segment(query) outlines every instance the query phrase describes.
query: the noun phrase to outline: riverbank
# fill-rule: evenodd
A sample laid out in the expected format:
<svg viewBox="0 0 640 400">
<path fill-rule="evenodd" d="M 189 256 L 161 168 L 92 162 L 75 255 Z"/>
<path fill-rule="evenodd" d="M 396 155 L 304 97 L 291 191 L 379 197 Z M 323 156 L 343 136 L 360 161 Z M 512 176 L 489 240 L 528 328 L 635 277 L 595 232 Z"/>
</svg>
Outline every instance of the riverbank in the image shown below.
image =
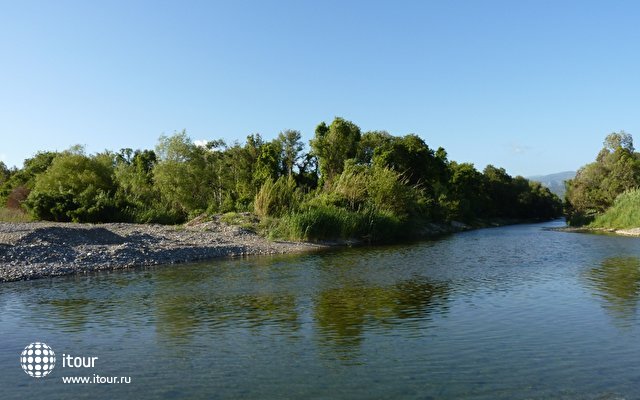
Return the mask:
<svg viewBox="0 0 640 400">
<path fill-rule="evenodd" d="M 640 237 L 640 227 L 634 228 L 617 229 L 613 228 L 607 228 L 585 227 L 562 227 L 560 228 L 552 228 L 555 230 L 565 232 L 583 233 L 606 234 L 611 234 L 623 236 Z"/>
<path fill-rule="evenodd" d="M 42 222 L 0 222 L 0 282 L 26 280 L 103 270 L 111 270 L 145 266 L 184 263 L 224 257 L 294 253 L 314 251 L 340 246 L 360 245 L 364 243 L 356 240 L 334 240 L 313 243 L 269 240 L 252 229 L 226 222 L 223 216 L 216 215 L 209 218 L 197 218 L 183 225 L 175 226 L 151 224 L 112 223 L 100 224 L 89 224 Z M 471 225 L 458 222 L 442 223 L 427 223 L 416 236 L 416 240 L 427 239 L 469 230 L 501 226 L 534 221 L 510 220 L 481 221 Z"/>
<path fill-rule="evenodd" d="M 87 224 L 40 222 L 20 223 L 0 223 L 0 282 L 23 280 L 103 270 L 121 269 L 142 266 L 183 263 L 222 257 L 292 253 L 318 250 L 329 246 L 322 244 L 270 241 L 247 229 L 222 222 L 216 217 L 207 222 L 174 226 L 147 224 L 112 223 L 106 224 Z"/>
</svg>

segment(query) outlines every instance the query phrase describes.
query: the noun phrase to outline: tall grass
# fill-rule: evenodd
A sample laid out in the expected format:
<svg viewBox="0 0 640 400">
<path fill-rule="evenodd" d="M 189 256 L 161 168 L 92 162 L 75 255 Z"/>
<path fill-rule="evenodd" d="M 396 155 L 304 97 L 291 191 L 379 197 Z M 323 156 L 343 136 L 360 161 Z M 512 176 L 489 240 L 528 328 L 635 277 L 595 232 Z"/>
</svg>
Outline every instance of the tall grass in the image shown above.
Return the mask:
<svg viewBox="0 0 640 400">
<path fill-rule="evenodd" d="M 0 208 L 0 222 L 27 222 L 31 221 L 30 216 L 26 213 L 20 210 L 9 208 Z"/>
<path fill-rule="evenodd" d="M 281 177 L 275 182 L 269 178 L 261 187 L 256 195 L 254 202 L 255 213 L 262 218 L 267 216 L 276 217 L 281 215 L 288 211 L 293 211 L 297 207 L 301 200 L 301 193 L 296 187 L 295 180 L 291 177 Z"/>
<path fill-rule="evenodd" d="M 640 189 L 634 189 L 623 193 L 618 196 L 611 207 L 603 214 L 596 217 L 594 221 L 589 225 L 592 227 L 611 228 L 615 229 L 640 227 Z"/>
<path fill-rule="evenodd" d="M 326 205 L 313 207 L 306 210 L 286 215 L 279 219 L 271 234 L 274 238 L 283 238 L 291 240 L 312 240 L 353 239 L 374 242 L 392 241 L 411 234 L 407 222 L 401 220 L 390 212 L 369 209 L 357 212 L 333 206 Z"/>
</svg>

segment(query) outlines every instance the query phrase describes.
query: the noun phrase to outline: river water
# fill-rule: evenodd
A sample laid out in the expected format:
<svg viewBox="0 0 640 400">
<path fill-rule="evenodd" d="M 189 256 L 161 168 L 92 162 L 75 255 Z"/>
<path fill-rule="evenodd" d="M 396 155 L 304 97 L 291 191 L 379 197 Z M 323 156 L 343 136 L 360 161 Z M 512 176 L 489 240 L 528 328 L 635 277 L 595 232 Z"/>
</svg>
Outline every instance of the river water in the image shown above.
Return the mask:
<svg viewBox="0 0 640 400">
<path fill-rule="evenodd" d="M 0 399 L 174 399 L 602 399 L 640 399 L 640 324 L 638 312 L 640 289 L 640 239 L 551 231 L 544 228 L 562 225 L 562 221 L 478 230 L 409 245 L 339 249 L 311 254 L 210 261 L 205 263 L 82 275 L 0 285 Z M 21 351 L 32 342 L 46 342 L 56 353 L 56 365 L 50 375 L 37 379 L 24 374 L 19 361 Z M 63 384 L 63 377 L 130 377 L 131 383 Z M 93 368 L 62 367 L 63 354 L 75 357 L 98 357 Z"/>
</svg>

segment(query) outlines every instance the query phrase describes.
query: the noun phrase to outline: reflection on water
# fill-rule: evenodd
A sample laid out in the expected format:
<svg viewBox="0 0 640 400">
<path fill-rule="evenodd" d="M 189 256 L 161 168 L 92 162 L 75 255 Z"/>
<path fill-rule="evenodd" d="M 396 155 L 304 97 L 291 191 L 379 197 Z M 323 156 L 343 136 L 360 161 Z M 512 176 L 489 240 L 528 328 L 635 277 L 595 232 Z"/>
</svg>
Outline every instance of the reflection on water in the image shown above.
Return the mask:
<svg viewBox="0 0 640 400">
<path fill-rule="evenodd" d="M 268 325 L 279 327 L 282 331 L 290 333 L 297 331 L 299 327 L 298 314 L 296 309 L 295 298 L 291 295 L 275 295 L 271 294 L 247 295 L 239 295 L 226 297 L 205 293 L 194 293 L 190 295 L 172 296 L 168 298 L 157 298 L 156 317 L 157 330 L 159 334 L 168 336 L 174 339 L 185 340 L 194 334 L 215 330 L 217 326 L 223 326 L 227 323 L 232 322 L 249 329 L 253 329 Z"/>
<path fill-rule="evenodd" d="M 590 286 L 594 289 L 596 294 L 604 300 L 603 305 L 614 317 L 624 321 L 632 320 L 636 315 L 638 308 L 638 302 L 640 295 L 640 258 L 634 257 L 612 257 L 604 260 L 596 267 L 587 271 L 586 276 Z"/>
<path fill-rule="evenodd" d="M 363 341 L 365 333 L 383 329 L 393 333 L 402 322 L 402 331 L 413 330 L 418 334 L 428 320 L 431 312 L 446 313 L 449 289 L 446 283 L 431 281 L 424 277 L 416 277 L 385 286 L 370 286 L 360 282 L 353 282 L 346 271 L 349 267 L 357 268 L 357 263 L 350 265 L 341 264 L 332 271 L 338 275 L 333 282 L 337 287 L 330 285 L 320 290 L 309 291 L 305 290 L 291 291 L 272 286 L 263 268 L 269 267 L 268 258 L 244 271 L 251 276 L 251 287 L 242 287 L 246 290 L 235 289 L 235 278 L 217 271 L 211 276 L 206 268 L 195 268 L 188 270 L 168 270 L 158 273 L 153 292 L 156 332 L 167 340 L 189 342 L 196 335 L 223 329 L 244 329 L 258 333 L 265 328 L 276 329 L 279 335 L 295 337 L 304 323 L 302 313 L 311 316 L 311 328 L 317 329 L 319 343 L 336 352 L 340 359 L 349 360 L 359 353 L 359 345 Z M 271 259 L 271 268 L 277 268 L 280 259 Z M 326 258 L 322 264 L 322 270 L 325 274 L 328 267 Z M 215 284 L 226 283 L 224 290 L 218 290 Z"/>
<path fill-rule="evenodd" d="M 190 341 L 194 335 L 200 335 L 204 332 L 212 332 L 232 326 L 237 329 L 247 329 L 255 331 L 267 326 L 278 329 L 281 334 L 294 334 L 299 328 L 300 324 L 295 294 L 274 290 L 268 268 L 278 262 L 278 258 L 263 258 L 252 264 L 244 272 L 247 280 L 238 280 L 233 269 L 221 268 L 212 269 L 209 265 L 201 265 L 190 268 L 177 268 L 158 271 L 153 290 L 154 313 L 157 333 L 170 340 Z M 236 288 L 236 283 L 242 287 Z"/>
<path fill-rule="evenodd" d="M 640 347 L 640 248 L 638 239 L 562 233 L 544 230 L 542 225 L 523 225 L 469 232 L 434 241 L 402 246 L 345 249 L 315 254 L 250 258 L 77 276 L 0 285 L 0 386 L 2 399 L 46 398 L 105 399 L 117 398 L 160 399 L 236 399 L 327 398 L 338 399 L 403 398 L 412 399 L 569 399 L 638 398 Z M 111 387 L 63 385 L 55 380 L 74 371 L 56 370 L 46 385 L 31 382 L 15 362 L 15 352 L 37 339 L 63 351 L 100 356 L 101 368 L 93 373 L 133 377 L 133 385 Z"/>
<path fill-rule="evenodd" d="M 90 299 L 86 298 L 54 298 L 52 299 L 42 300 L 38 302 L 38 306 L 48 310 L 51 318 L 61 323 L 69 331 L 80 331 L 84 328 L 92 312 L 99 312 L 99 305 Z"/>
<path fill-rule="evenodd" d="M 447 284 L 431 283 L 422 277 L 414 280 L 403 281 L 391 286 L 383 287 L 344 287 L 325 290 L 318 295 L 314 307 L 315 320 L 321 334 L 319 339 L 325 344 L 334 344 L 342 359 L 349 359 L 357 352 L 365 331 L 373 331 L 381 329 L 394 330 L 400 323 L 405 329 L 420 329 L 421 322 L 428 320 L 428 316 L 432 309 L 437 308 L 439 313 L 443 313 L 446 309 L 446 302 L 448 295 Z"/>
</svg>

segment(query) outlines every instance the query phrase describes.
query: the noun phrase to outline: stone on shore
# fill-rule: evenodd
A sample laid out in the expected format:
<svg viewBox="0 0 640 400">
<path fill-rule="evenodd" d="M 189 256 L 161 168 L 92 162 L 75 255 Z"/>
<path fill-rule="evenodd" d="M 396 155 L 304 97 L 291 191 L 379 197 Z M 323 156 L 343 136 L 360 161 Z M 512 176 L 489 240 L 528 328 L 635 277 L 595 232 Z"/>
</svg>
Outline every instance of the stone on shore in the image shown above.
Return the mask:
<svg viewBox="0 0 640 400">
<path fill-rule="evenodd" d="M 0 223 L 0 282 L 23 280 L 108 269 L 117 269 L 152 265 L 182 263 L 215 258 L 265 254 L 280 254 L 307 251 L 324 247 L 307 243 L 283 242 L 273 242 L 249 230 L 222 222 L 217 216 L 210 220 L 193 222 L 180 226 L 170 226 L 150 224 L 130 224 L 124 223 L 88 224 L 39 222 L 27 223 Z"/>
</svg>

